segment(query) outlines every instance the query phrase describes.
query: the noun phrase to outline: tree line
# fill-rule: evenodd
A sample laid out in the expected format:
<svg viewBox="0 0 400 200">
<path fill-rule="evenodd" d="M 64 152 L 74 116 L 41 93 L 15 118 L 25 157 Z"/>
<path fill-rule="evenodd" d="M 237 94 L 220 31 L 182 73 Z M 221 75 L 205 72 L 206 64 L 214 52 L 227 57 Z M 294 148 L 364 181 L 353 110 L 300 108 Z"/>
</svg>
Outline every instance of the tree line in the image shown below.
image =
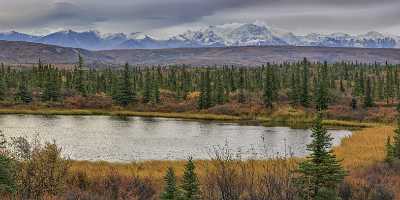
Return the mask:
<svg viewBox="0 0 400 200">
<path fill-rule="evenodd" d="M 301 62 L 274 64 L 268 63 L 262 66 L 252 67 L 217 66 L 207 67 L 175 66 L 132 66 L 128 65 L 115 69 L 111 68 L 101 69 L 90 68 L 86 67 L 83 58 L 79 56 L 79 61 L 73 69 L 64 69 L 48 64 L 44 64 L 39 60 L 38 64 L 30 68 L 18 68 L 1 65 L 0 70 L 0 100 L 21 104 L 28 104 L 34 102 L 63 102 L 65 98 L 73 96 L 90 97 L 100 94 L 112 98 L 113 104 L 125 107 L 136 103 L 149 104 L 156 104 L 163 103 L 162 94 L 167 93 L 171 95 L 178 101 L 185 101 L 189 97 L 193 96 L 197 97 L 197 108 L 201 110 L 231 102 L 242 104 L 255 100 L 267 108 L 272 108 L 280 102 L 287 102 L 295 106 L 311 107 L 320 110 L 324 110 L 343 96 L 352 97 L 348 104 L 354 109 L 361 107 L 373 107 L 377 101 L 392 103 L 400 97 L 400 85 L 399 66 L 387 64 L 370 64 L 341 62 L 332 64 L 325 63 L 312 63 L 305 59 Z"/>
</svg>

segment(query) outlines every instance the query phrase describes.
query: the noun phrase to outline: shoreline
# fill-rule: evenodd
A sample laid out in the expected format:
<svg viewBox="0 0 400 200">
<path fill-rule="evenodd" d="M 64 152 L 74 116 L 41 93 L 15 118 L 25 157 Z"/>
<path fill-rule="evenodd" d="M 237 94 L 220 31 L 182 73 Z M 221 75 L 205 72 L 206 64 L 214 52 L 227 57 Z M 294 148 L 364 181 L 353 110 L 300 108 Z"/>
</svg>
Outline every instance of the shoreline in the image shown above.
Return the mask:
<svg viewBox="0 0 400 200">
<path fill-rule="evenodd" d="M 268 117 L 262 116 L 258 117 L 240 116 L 224 115 L 220 114 L 200 113 L 184 112 L 180 113 L 166 112 L 144 112 L 124 110 L 110 110 L 88 109 L 6 109 L 0 108 L 0 115 L 9 115 L 13 114 L 26 115 L 38 115 L 49 116 L 54 115 L 77 116 L 107 116 L 130 117 L 155 117 L 188 120 L 196 120 L 222 122 L 229 122 L 243 124 L 254 124 L 268 127 L 275 126 L 288 126 L 292 128 L 301 127 L 307 127 L 312 123 L 313 119 L 312 117 L 296 116 L 282 116 Z M 367 128 L 380 126 L 381 124 L 377 123 L 361 122 L 343 120 L 327 119 L 323 121 L 324 126 L 332 127 L 361 128 Z"/>
</svg>

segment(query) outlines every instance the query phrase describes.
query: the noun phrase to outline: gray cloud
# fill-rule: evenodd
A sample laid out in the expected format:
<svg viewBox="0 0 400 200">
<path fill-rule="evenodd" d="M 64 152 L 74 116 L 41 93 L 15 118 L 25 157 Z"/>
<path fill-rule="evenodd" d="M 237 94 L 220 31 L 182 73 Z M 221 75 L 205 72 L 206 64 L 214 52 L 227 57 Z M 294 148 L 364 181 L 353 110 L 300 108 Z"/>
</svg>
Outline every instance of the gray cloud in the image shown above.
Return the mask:
<svg viewBox="0 0 400 200">
<path fill-rule="evenodd" d="M 91 29 L 98 29 L 105 32 L 134 32 L 138 31 L 151 32 L 155 31 L 162 35 L 164 29 L 179 28 L 201 25 L 214 24 L 239 21 L 244 22 L 251 22 L 257 20 L 265 21 L 275 26 L 300 32 L 323 31 L 340 31 L 361 32 L 369 30 L 390 30 L 400 35 L 400 30 L 392 27 L 399 27 L 400 12 L 398 12 L 400 5 L 399 0 L 200 0 L 104 0 L 65 0 L 61 1 L 49 0 L 1 0 L 6 1 L 0 9 L 0 30 L 12 29 L 28 31 L 39 30 L 45 31 L 71 28 L 80 30 Z"/>
</svg>

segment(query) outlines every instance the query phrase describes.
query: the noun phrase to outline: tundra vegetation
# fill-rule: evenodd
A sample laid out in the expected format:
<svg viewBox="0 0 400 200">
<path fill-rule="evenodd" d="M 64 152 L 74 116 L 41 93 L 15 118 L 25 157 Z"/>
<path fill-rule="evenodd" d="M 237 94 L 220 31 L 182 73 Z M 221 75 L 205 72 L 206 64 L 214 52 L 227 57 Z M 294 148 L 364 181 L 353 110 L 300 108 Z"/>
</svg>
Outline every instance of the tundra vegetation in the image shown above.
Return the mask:
<svg viewBox="0 0 400 200">
<path fill-rule="evenodd" d="M 311 122 L 317 109 L 326 111 L 326 118 L 340 120 L 383 122 L 392 122 L 395 117 L 395 106 L 400 95 L 400 86 L 399 65 L 373 63 L 373 64 L 343 62 L 330 64 L 310 62 L 306 59 L 295 63 L 266 64 L 262 66 L 217 66 L 203 67 L 181 66 L 131 66 L 127 64 L 118 68 L 87 68 L 83 59 L 81 56 L 74 68 L 59 68 L 50 64 L 45 64 L 40 61 L 31 67 L 13 67 L 2 64 L 0 68 L 0 113 L 78 114 L 155 115 L 176 115 L 189 118 L 207 118 L 234 119 L 246 119 L 264 121 L 286 121 L 290 118 L 294 118 L 301 122 Z"/>
<path fill-rule="evenodd" d="M 188 66 L 131 66 L 127 64 L 119 69 L 102 69 L 86 68 L 81 56 L 74 69 L 63 69 L 39 62 L 31 68 L 16 68 L 3 65 L 0 69 L 0 82 L 1 112 L 6 113 L 107 114 L 163 116 L 239 120 L 243 119 L 282 122 L 290 120 L 312 124 L 312 142 L 307 146 L 311 154 L 305 158 L 277 157 L 269 160 L 255 159 L 242 160 L 238 154 L 227 147 L 214 148 L 208 160 L 194 160 L 189 157 L 187 161 L 148 161 L 133 163 L 118 163 L 74 161 L 62 156 L 62 150 L 55 142 L 42 144 L 38 141 L 28 141 L 23 138 L 2 138 L 0 161 L 0 192 L 3 199 L 141 199 L 186 200 L 209 199 L 231 200 L 302 199 L 312 200 L 323 199 L 388 200 L 400 198 L 400 155 L 400 117 L 396 108 L 400 94 L 399 66 L 386 64 L 340 63 L 312 63 L 306 60 L 296 63 L 267 64 L 257 67 L 218 66 L 199 68 Z M 324 125 L 346 124 L 354 126 L 355 122 L 341 122 L 337 120 L 376 122 L 352 133 L 351 137 L 343 139 L 341 146 L 331 148 L 331 140 Z M 393 128 L 392 124 L 396 119 L 398 128 Z"/>
</svg>

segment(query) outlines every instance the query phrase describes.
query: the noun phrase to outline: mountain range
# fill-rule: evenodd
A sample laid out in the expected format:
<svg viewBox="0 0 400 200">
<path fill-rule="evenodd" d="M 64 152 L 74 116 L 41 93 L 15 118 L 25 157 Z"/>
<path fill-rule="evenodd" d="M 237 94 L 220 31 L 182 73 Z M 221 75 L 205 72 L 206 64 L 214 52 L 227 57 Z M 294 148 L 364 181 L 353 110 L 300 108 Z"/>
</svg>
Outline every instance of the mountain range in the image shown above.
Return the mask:
<svg viewBox="0 0 400 200">
<path fill-rule="evenodd" d="M 102 34 L 97 31 L 92 31 L 78 32 L 71 30 L 55 32 L 47 35 L 39 36 L 26 34 L 13 31 L 10 32 L 0 33 L 0 40 L 13 41 L 22 41 L 85 49 L 92 50 L 129 49 L 153 49 L 176 48 L 220 47 L 251 46 L 302 46 L 325 47 L 346 47 L 369 48 L 400 48 L 400 36 L 390 35 L 372 31 L 364 34 L 356 35 L 352 35 L 345 33 L 322 34 L 312 33 L 305 35 L 296 35 L 290 32 L 271 27 L 265 24 L 264 23 L 234 23 L 215 26 L 211 26 L 197 30 L 190 30 L 166 39 L 159 39 L 140 33 L 133 33 L 128 35 L 123 33 L 107 34 Z"/>
</svg>

